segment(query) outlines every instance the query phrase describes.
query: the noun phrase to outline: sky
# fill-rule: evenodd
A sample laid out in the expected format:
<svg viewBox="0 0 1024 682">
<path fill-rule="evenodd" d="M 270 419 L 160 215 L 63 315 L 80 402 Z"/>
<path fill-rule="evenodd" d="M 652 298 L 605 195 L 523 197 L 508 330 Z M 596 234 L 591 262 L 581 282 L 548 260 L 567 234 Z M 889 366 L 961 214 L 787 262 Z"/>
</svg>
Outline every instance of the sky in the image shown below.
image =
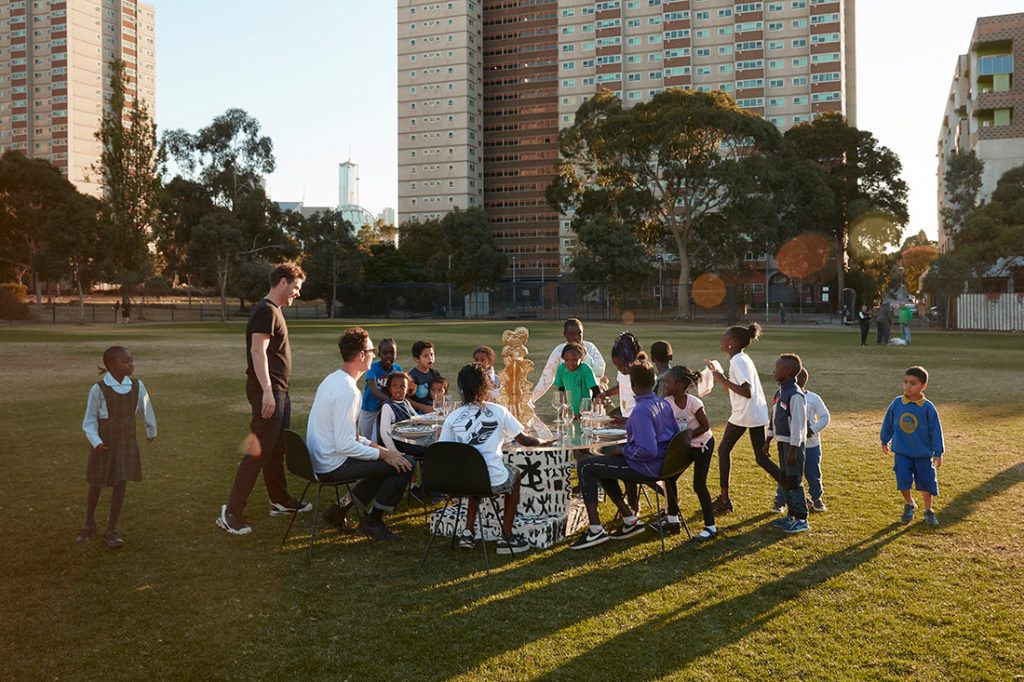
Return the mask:
<svg viewBox="0 0 1024 682">
<path fill-rule="evenodd" d="M 337 202 L 337 165 L 349 159 L 359 164 L 360 204 L 376 215 L 385 207 L 397 207 L 397 145 L 396 2 L 392 0 L 192 0 L 151 0 L 157 9 L 157 123 L 160 130 L 180 128 L 195 132 L 229 108 L 242 108 L 261 122 L 263 133 L 273 138 L 277 167 L 267 185 L 274 201 L 300 201 L 313 206 L 334 206 Z M 857 126 L 897 153 L 903 164 L 903 177 L 910 186 L 908 235 L 923 229 L 933 240 L 937 235 L 936 187 L 936 145 L 957 56 L 967 51 L 977 17 L 1024 11 L 1023 0 L 857 0 Z"/>
</svg>

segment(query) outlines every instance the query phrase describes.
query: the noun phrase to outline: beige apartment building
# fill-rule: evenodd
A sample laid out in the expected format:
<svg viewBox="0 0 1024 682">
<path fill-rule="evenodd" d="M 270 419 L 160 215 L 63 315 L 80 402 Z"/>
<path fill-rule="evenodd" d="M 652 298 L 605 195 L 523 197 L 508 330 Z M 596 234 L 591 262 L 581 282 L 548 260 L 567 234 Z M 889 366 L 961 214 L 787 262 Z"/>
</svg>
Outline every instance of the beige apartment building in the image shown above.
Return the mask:
<svg viewBox="0 0 1024 682">
<path fill-rule="evenodd" d="M 983 200 L 988 198 L 1005 172 L 1024 163 L 1024 85 L 1014 78 L 1014 63 L 1024 64 L 1024 13 L 978 18 L 968 52 L 958 57 L 942 123 L 937 147 L 938 171 L 939 250 L 945 252 L 952 247 L 954 234 L 947 230 L 942 215 L 947 200 L 944 176 L 948 162 L 954 151 L 965 152 L 973 151 L 985 163 L 980 195 Z"/>
<path fill-rule="evenodd" d="M 855 124 L 854 0 L 785 0 L 781 2 L 730 2 L 719 0 L 466 0 L 428 3 L 398 0 L 399 173 L 399 220 L 426 219 L 457 207 L 484 206 L 498 247 L 513 258 L 519 280 L 555 279 L 575 246 L 569 219 L 551 210 L 543 196 L 556 171 L 558 130 L 572 124 L 575 110 L 600 88 L 611 90 L 627 104 L 646 101 L 666 88 L 727 91 L 741 107 L 765 117 L 783 130 L 829 111 L 840 111 Z"/>
<path fill-rule="evenodd" d="M 155 11 L 152 5 L 125 0 L 1 0 L 0 5 L 0 150 L 21 150 L 29 157 L 47 159 L 56 166 L 83 192 L 98 196 L 102 190 L 99 177 L 91 168 L 99 159 L 101 148 L 95 137 L 109 93 L 109 62 L 116 57 L 125 62 L 127 104 L 138 98 L 146 100 L 151 115 L 155 115 Z"/>
</svg>

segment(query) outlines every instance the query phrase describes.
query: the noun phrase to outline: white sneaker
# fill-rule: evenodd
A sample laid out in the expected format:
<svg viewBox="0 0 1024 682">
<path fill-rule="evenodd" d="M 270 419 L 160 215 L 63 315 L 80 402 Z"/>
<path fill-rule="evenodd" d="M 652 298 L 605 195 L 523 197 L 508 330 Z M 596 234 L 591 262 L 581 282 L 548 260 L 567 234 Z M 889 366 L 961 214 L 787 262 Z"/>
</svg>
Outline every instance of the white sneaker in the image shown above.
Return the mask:
<svg viewBox="0 0 1024 682">
<path fill-rule="evenodd" d="M 572 550 L 585 549 L 608 541 L 610 537 L 603 528 L 595 533 L 589 529 L 574 542 L 574 543 L 568 547 Z"/>
<path fill-rule="evenodd" d="M 222 505 L 221 512 L 216 522 L 218 526 L 230 534 L 239 535 L 246 535 L 252 532 L 252 529 L 241 514 L 232 514 L 228 512 L 227 505 Z"/>
<path fill-rule="evenodd" d="M 270 502 L 270 516 L 286 516 L 298 513 L 309 513 L 312 509 L 312 505 L 309 501 L 302 504 L 293 499 L 285 503 Z"/>
</svg>

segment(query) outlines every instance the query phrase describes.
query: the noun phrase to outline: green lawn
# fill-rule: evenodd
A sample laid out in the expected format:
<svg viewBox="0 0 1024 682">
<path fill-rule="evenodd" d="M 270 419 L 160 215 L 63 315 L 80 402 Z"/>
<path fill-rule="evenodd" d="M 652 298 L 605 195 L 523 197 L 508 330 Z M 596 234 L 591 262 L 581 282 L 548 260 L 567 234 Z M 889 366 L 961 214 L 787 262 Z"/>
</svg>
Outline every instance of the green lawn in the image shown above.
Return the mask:
<svg viewBox="0 0 1024 682">
<path fill-rule="evenodd" d="M 1024 672 L 1024 583 L 1021 578 L 1024 506 L 1024 393 L 1020 390 L 1024 347 L 1019 336 L 916 333 L 911 348 L 859 348 L 854 329 L 771 329 L 749 351 L 771 391 L 770 366 L 779 352 L 799 352 L 834 417 L 823 438 L 827 514 L 811 516 L 812 532 L 789 538 L 767 527 L 773 488 L 742 441 L 734 456 L 734 514 L 720 518 L 721 538 L 703 547 L 673 537 L 663 560 L 654 534 L 577 553 L 562 546 L 511 560 L 501 557 L 486 577 L 481 555 L 436 547 L 423 572 L 416 567 L 427 538 L 421 514 L 403 509 L 392 518 L 403 542 L 385 545 L 329 531 L 307 563 L 301 532 L 285 549 L 278 548 L 287 520 L 269 517 L 260 485 L 247 511 L 255 533 L 239 539 L 218 531 L 213 521 L 229 489 L 246 425 L 243 326 L 231 325 L 17 326 L 0 328 L 2 435 L 0 492 L 3 592 L 0 625 L 0 679 L 71 679 L 631 679 L 1007 680 Z M 79 424 L 103 348 L 117 342 L 129 347 L 156 406 L 160 437 L 143 451 L 144 483 L 131 485 L 120 529 L 128 544 L 120 553 L 73 542 L 83 517 L 87 444 Z M 939 528 L 896 524 L 902 505 L 877 437 L 880 418 L 910 364 L 926 365 L 933 377 L 928 392 L 942 415 L 948 453 L 940 473 Z M 403 365 L 415 339 L 435 340 L 440 371 L 451 377 L 480 342 L 500 349 L 500 333 L 509 323 L 392 321 L 367 325 L 373 338 L 397 336 Z M 302 431 L 318 380 L 338 366 L 338 323 L 294 323 L 293 423 Z M 677 361 L 696 367 L 704 357 L 721 359 L 718 329 L 646 324 L 633 327 L 645 346 L 662 337 L 672 341 Z M 534 359 L 540 366 L 561 333 L 560 323 L 532 323 Z M 716 435 L 728 417 L 727 398 L 718 388 L 706 400 Z M 607 352 L 620 324 L 593 324 L 585 335 Z M 700 526 L 696 500 L 686 487 L 682 499 L 692 528 Z"/>
</svg>

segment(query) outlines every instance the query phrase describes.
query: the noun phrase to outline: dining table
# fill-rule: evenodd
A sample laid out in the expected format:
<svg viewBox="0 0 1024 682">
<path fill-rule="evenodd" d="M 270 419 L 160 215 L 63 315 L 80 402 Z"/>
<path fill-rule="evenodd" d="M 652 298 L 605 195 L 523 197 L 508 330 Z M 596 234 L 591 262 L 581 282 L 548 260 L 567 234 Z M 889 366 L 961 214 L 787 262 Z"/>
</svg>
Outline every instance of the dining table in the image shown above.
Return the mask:
<svg viewBox="0 0 1024 682">
<path fill-rule="evenodd" d="M 574 471 L 577 459 L 609 446 L 626 443 L 626 429 L 614 427 L 608 418 L 600 418 L 596 421 L 589 420 L 586 429 L 578 418 L 568 424 L 547 424 L 535 417 L 525 431 L 548 445 L 524 446 L 513 440 L 505 442 L 503 446 L 504 462 L 521 470 L 520 499 L 512 532 L 522 534 L 532 547 L 540 549 L 551 547 L 585 527 L 588 520 L 581 496 L 573 492 Z M 427 414 L 394 424 L 392 434 L 394 440 L 427 447 L 440 438 L 442 419 Z M 449 537 L 465 527 L 466 505 L 451 504 L 432 512 L 429 519 L 433 533 Z M 483 540 L 496 541 L 501 535 L 501 517 L 504 499 L 497 497 L 497 510 L 491 504 L 481 504 L 478 510 L 483 523 Z M 473 528 L 474 533 L 479 535 L 479 528 Z"/>
</svg>

